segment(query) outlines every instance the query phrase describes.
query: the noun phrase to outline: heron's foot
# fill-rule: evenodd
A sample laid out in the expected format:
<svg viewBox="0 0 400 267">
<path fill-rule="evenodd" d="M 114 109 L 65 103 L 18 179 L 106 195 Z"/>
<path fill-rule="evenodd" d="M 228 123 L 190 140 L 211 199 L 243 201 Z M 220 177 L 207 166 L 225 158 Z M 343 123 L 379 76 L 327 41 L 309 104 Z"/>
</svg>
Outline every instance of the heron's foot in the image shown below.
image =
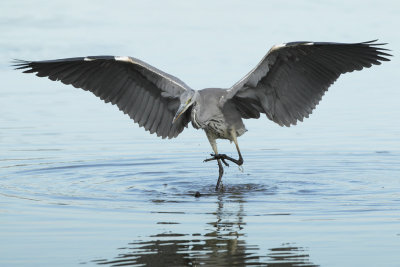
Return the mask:
<svg viewBox="0 0 400 267">
<path fill-rule="evenodd" d="M 238 165 L 238 167 L 239 171 L 243 173 L 244 171 L 243 166 L 242 165 Z"/>
<path fill-rule="evenodd" d="M 229 164 L 224 160 L 228 160 L 240 166 L 243 164 L 243 158 L 240 156 L 238 160 L 235 159 L 226 155 L 227 154 L 212 154 L 210 155 L 214 157 L 204 160 L 205 162 L 218 159 L 221 159 L 223 163 L 227 166 L 229 166 Z"/>
<path fill-rule="evenodd" d="M 214 160 L 221 160 L 224 164 L 225 166 L 229 166 L 229 165 L 225 160 L 227 156 L 228 155 L 222 154 L 209 154 L 213 157 L 211 158 L 205 159 L 204 162 L 206 162 Z"/>
</svg>

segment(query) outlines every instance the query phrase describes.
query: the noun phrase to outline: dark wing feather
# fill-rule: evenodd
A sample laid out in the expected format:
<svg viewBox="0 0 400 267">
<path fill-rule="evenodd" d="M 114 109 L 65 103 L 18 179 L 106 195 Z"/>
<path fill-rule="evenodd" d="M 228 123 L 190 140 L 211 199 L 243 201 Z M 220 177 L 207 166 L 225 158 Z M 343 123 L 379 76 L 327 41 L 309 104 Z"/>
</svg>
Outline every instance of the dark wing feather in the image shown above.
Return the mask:
<svg viewBox="0 0 400 267">
<path fill-rule="evenodd" d="M 265 113 L 269 119 L 283 126 L 289 126 L 303 120 L 304 117 L 308 117 L 319 102 L 324 94 L 341 74 L 381 64 L 381 61 L 390 61 L 386 56 L 391 56 L 380 46 L 385 45 L 372 41 L 360 43 L 349 44 L 341 43 L 307 42 L 293 42 L 273 47 L 255 68 L 241 80 L 229 89 L 226 97 L 223 102 L 230 101 L 234 103 L 241 114 L 243 118 L 258 118 L 261 113 Z"/>
<path fill-rule="evenodd" d="M 24 73 L 35 73 L 40 77 L 47 77 L 54 81 L 58 80 L 66 84 L 70 84 L 77 88 L 81 88 L 91 92 L 106 102 L 110 102 L 118 106 L 120 110 L 129 115 L 132 119 L 151 133 L 155 133 L 163 138 L 172 138 L 178 136 L 187 125 L 190 120 L 190 115 L 188 111 L 184 114 L 173 124 L 172 120 L 180 104 L 180 96 L 184 91 L 193 90 L 179 79 L 153 67 L 146 63 L 134 58 L 128 57 L 100 56 L 61 59 L 45 61 L 27 61 L 17 60 L 14 65 L 19 69 L 24 69 Z"/>
</svg>

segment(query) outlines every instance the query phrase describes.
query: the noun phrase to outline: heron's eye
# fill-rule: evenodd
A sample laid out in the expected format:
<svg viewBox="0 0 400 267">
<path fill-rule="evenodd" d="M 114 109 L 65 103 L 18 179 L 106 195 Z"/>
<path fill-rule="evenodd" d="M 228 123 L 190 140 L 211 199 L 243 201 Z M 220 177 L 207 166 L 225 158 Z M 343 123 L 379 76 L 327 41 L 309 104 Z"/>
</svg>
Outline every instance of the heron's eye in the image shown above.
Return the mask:
<svg viewBox="0 0 400 267">
<path fill-rule="evenodd" d="M 186 101 L 186 105 L 191 102 L 191 99 L 193 98 L 191 98 Z"/>
</svg>

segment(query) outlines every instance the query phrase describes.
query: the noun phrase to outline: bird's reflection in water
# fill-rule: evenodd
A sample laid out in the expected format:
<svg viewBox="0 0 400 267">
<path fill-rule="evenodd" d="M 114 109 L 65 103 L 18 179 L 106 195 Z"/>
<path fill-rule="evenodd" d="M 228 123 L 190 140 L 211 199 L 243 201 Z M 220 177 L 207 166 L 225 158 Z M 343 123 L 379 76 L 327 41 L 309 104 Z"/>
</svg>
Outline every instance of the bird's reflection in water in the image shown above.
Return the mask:
<svg viewBox="0 0 400 267">
<path fill-rule="evenodd" d="M 272 248 L 267 252 L 261 252 L 257 245 L 248 244 L 244 238 L 243 228 L 247 224 L 243 221 L 244 215 L 244 211 L 243 206 L 244 202 L 240 195 L 231 195 L 230 204 L 234 201 L 238 204 L 236 210 L 232 212 L 232 204 L 228 208 L 224 208 L 224 201 L 225 195 L 218 195 L 217 209 L 215 213 L 216 221 L 207 224 L 205 234 L 191 234 L 191 235 L 167 232 L 150 236 L 151 241 L 139 241 L 130 243 L 128 247 L 119 249 L 120 251 L 119 255 L 110 260 L 103 259 L 92 261 L 98 264 L 112 266 L 318 266 L 309 262 L 309 256 L 304 248 L 294 246 L 293 244 L 284 244 L 280 247 Z"/>
</svg>

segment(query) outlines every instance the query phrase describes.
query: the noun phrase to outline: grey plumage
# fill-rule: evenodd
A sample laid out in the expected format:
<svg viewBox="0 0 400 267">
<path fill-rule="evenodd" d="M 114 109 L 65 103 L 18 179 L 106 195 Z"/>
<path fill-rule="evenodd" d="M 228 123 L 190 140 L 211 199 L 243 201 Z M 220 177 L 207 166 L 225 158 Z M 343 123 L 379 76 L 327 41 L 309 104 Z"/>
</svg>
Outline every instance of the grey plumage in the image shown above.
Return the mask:
<svg viewBox="0 0 400 267">
<path fill-rule="evenodd" d="M 380 61 L 389 61 L 385 56 L 390 56 L 380 46 L 385 44 L 378 44 L 371 41 L 362 43 L 351 44 L 331 43 L 294 42 L 279 46 L 274 46 L 257 66 L 257 67 L 231 88 L 228 93 L 227 98 L 235 102 L 244 118 L 258 118 L 260 113 L 265 113 L 267 117 L 282 126 L 289 126 L 304 118 L 309 116 L 329 87 L 341 74 L 380 64 Z"/>
<path fill-rule="evenodd" d="M 85 90 L 90 91 L 104 101 L 117 105 L 120 110 L 127 114 L 136 122 L 147 130 L 163 138 L 170 137 L 168 138 L 176 137 L 188 124 L 190 120 L 189 116 L 183 116 L 174 124 L 171 123 L 176 111 L 179 106 L 179 96 L 183 94 L 188 90 L 192 90 L 184 83 L 178 79 L 163 72 L 137 59 L 125 57 L 103 56 L 94 56 L 96 57 L 77 58 L 73 58 L 43 61 L 17 61 L 16 66 L 20 69 L 28 68 L 23 72 L 28 73 L 34 72 L 39 77 L 47 77 L 54 81 L 58 80 L 66 84 L 70 84 L 77 88 L 81 88 Z"/>
<path fill-rule="evenodd" d="M 349 44 L 343 43 L 311 42 L 295 42 L 273 46 L 259 64 L 243 78 L 229 89 L 211 88 L 196 91 L 177 78 L 162 71 L 140 60 L 130 57 L 94 56 L 42 61 L 27 61 L 17 60 L 14 65 L 18 69 L 23 69 L 25 73 L 34 73 L 38 76 L 60 81 L 91 92 L 106 102 L 114 104 L 147 131 L 163 138 L 177 137 L 190 122 L 195 128 L 204 129 L 215 153 L 210 160 L 217 160 L 220 170 L 217 190 L 223 173 L 221 161 L 228 166 L 225 159 L 241 165 L 243 161 L 236 139 L 246 131 L 242 119 L 259 118 L 262 112 L 271 120 L 282 126 L 293 125 L 309 116 L 327 90 L 341 74 L 381 64 L 381 61 L 389 61 L 385 47 L 375 41 Z M 215 140 L 219 138 L 228 139 L 235 142 L 239 155 L 239 161 L 218 152 Z"/>
</svg>

